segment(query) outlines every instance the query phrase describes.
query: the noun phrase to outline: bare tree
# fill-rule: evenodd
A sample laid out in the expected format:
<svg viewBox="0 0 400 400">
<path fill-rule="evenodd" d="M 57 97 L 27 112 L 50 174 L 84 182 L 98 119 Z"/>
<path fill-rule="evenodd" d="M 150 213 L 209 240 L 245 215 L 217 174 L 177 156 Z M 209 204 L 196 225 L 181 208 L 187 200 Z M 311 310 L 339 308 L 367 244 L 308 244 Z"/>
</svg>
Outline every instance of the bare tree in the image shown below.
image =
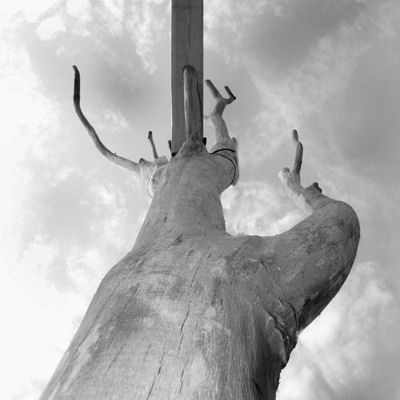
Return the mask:
<svg viewBox="0 0 400 400">
<path fill-rule="evenodd" d="M 154 194 L 149 211 L 132 250 L 108 272 L 97 291 L 77 332 L 42 396 L 41 400 L 148 399 L 211 399 L 230 400 L 275 399 L 280 373 L 296 343 L 298 333 L 316 318 L 338 291 L 346 278 L 355 259 L 359 238 L 359 223 L 351 206 L 323 195 L 317 183 L 304 189 L 300 181 L 303 148 L 295 130 L 292 135 L 296 151 L 293 170 L 285 169 L 280 173 L 281 180 L 296 203 L 311 210 L 311 215 L 288 231 L 273 237 L 251 236 L 233 237 L 226 232 L 220 194 L 238 179 L 237 141 L 230 137 L 223 116 L 224 108 L 236 99 L 226 86 L 228 98 L 224 98 L 211 81 L 205 81 L 216 101 L 216 106 L 208 118 L 214 126 L 216 143 L 209 153 L 203 142 L 203 121 L 202 98 L 195 68 L 187 65 L 183 71 L 185 130 L 185 141 L 172 160 L 160 159 L 150 136 L 154 157 L 154 162 L 142 160 L 137 163 L 114 154 L 105 147 L 81 110 L 79 72 L 75 66 L 74 106 L 77 114 L 102 154 L 112 161 L 137 173 L 146 172 Z"/>
</svg>

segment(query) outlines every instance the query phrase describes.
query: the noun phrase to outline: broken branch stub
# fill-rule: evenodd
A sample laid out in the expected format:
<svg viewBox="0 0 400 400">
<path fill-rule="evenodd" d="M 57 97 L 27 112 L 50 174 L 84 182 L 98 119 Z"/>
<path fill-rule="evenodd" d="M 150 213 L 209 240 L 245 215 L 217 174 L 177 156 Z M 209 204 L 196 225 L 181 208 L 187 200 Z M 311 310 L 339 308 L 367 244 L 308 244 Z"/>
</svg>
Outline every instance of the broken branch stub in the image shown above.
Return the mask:
<svg viewBox="0 0 400 400">
<path fill-rule="evenodd" d="M 206 79 L 206 84 L 210 91 L 216 101 L 215 107 L 210 115 L 211 119 L 214 116 L 222 116 L 226 106 L 227 105 L 231 104 L 236 98 L 233 94 L 228 86 L 224 86 L 224 88 L 227 93 L 229 97 L 228 98 L 224 98 L 216 87 L 210 79 Z"/>
<path fill-rule="evenodd" d="M 236 161 L 235 159 L 236 168 L 238 163 L 237 156 L 237 142 L 236 138 L 230 137 L 225 120 L 222 116 L 226 106 L 232 103 L 236 98 L 227 85 L 225 89 L 229 96 L 228 98 L 224 98 L 210 79 L 206 80 L 206 84 L 210 91 L 216 102 L 212 112 L 204 118 L 213 124 L 215 136 L 215 142 L 213 148 L 211 149 L 211 153 L 221 152 L 219 151 L 227 150 L 235 152 Z M 235 172 L 236 177 L 233 182 L 236 183 L 238 176 Z"/>
</svg>

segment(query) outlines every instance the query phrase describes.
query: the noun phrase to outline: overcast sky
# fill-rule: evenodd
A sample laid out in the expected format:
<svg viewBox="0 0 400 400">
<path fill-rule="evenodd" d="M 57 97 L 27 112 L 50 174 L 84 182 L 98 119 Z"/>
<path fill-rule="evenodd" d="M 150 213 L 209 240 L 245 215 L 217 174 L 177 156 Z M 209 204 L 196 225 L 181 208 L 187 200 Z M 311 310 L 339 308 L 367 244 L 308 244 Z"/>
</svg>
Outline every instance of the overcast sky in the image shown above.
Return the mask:
<svg viewBox="0 0 400 400">
<path fill-rule="evenodd" d="M 205 77 L 211 78 L 218 87 L 228 84 L 238 98 L 225 112 L 229 130 L 239 139 L 241 175 L 238 185 L 223 195 L 228 232 L 272 235 L 287 229 L 304 217 L 286 197 L 276 173 L 293 162 L 293 150 L 289 138 L 290 129 L 297 128 L 304 145 L 303 182 L 307 185 L 317 180 L 326 195 L 352 204 L 361 220 L 361 241 L 355 265 L 341 292 L 311 326 L 303 332 L 282 377 L 277 400 L 400 400 L 399 226 L 400 180 L 400 1 L 394 0 L 206 0 L 205 5 Z M 80 68 L 82 80 L 82 107 L 109 149 L 131 159 L 152 158 L 146 131 L 153 130 L 160 154 L 168 154 L 167 141 L 170 137 L 170 0 L 1 0 L 0 13 L 1 186 L 0 211 L 0 308 L 2 327 L 0 334 L 1 400 L 34 400 L 39 396 L 68 345 L 103 275 L 131 248 L 150 202 L 140 181 L 100 155 L 75 116 L 72 105 L 73 63 Z M 212 103 L 206 92 L 205 109 L 210 110 Z"/>
</svg>

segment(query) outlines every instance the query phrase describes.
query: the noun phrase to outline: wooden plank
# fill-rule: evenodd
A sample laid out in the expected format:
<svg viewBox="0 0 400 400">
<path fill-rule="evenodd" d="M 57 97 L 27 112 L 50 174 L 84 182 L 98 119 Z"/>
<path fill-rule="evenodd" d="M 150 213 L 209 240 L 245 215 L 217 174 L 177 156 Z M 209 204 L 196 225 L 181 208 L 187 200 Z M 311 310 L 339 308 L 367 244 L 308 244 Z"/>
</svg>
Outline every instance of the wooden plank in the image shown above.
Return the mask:
<svg viewBox="0 0 400 400">
<path fill-rule="evenodd" d="M 184 105 L 186 140 L 190 137 L 195 140 L 201 142 L 203 138 L 203 111 L 198 89 L 198 82 L 197 73 L 194 67 L 187 65 L 184 69 L 183 75 L 184 87 Z"/>
<path fill-rule="evenodd" d="M 203 0 L 172 0 L 171 49 L 171 78 L 172 100 L 172 144 L 171 148 L 172 154 L 177 153 L 185 140 L 184 94 L 183 79 L 183 69 L 185 65 L 191 65 L 196 69 L 198 78 L 201 103 L 203 105 Z"/>
</svg>

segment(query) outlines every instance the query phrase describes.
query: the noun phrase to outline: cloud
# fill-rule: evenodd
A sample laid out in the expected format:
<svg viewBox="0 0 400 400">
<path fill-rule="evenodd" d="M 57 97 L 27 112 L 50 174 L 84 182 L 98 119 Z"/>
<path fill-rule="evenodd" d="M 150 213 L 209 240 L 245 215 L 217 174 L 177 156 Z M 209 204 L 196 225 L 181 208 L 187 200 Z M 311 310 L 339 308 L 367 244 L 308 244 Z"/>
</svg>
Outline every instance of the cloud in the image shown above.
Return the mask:
<svg viewBox="0 0 400 400">
<path fill-rule="evenodd" d="M 223 194 L 221 199 L 223 205 L 227 228 L 227 231 L 234 235 L 241 234 L 246 234 L 268 236 L 272 236 L 287 230 L 306 217 L 307 215 L 296 209 L 287 198 L 283 191 L 278 192 L 270 185 L 266 182 L 246 181 L 228 189 Z"/>
<path fill-rule="evenodd" d="M 108 109 L 109 110 L 105 110 L 104 114 L 105 118 L 109 123 L 111 129 L 115 129 L 119 132 L 122 130 L 126 130 L 130 127 L 127 121 L 121 112 Z"/>
<path fill-rule="evenodd" d="M 92 198 L 91 203 L 95 213 L 95 217 L 90 228 L 92 232 L 101 232 L 102 240 L 119 251 L 125 251 L 133 245 L 134 233 L 138 232 L 146 214 L 146 208 L 142 206 L 139 210 L 135 210 L 128 206 L 129 199 L 127 197 L 127 191 L 112 183 L 108 183 L 104 185 L 91 186 Z M 130 183 L 134 186 L 139 186 L 139 179 L 134 178 Z M 144 185 L 140 185 L 140 189 L 144 190 Z"/>
<path fill-rule="evenodd" d="M 361 218 L 362 238 L 358 262 L 344 288 L 317 321 L 300 336 L 300 342 L 282 378 L 281 399 L 321 399 L 396 398 L 400 395 L 394 374 L 398 369 L 398 311 L 394 308 L 397 256 L 398 201 L 400 193 L 396 183 L 397 135 L 387 135 L 397 130 L 397 60 L 399 7 L 396 1 L 377 1 L 257 0 L 250 5 L 237 1 L 210 1 L 205 5 L 206 41 L 210 74 L 238 89 L 238 100 L 226 111 L 228 127 L 239 138 L 242 180 L 222 196 L 229 233 L 273 235 L 287 229 L 306 216 L 294 207 L 280 186 L 276 172 L 294 158 L 293 148 L 285 143 L 291 128 L 298 127 L 305 149 L 303 180 L 306 185 L 318 179 L 325 193 L 354 205 Z M 1 398 L 37 398 L 71 338 L 101 277 L 132 245 L 149 204 L 136 179 L 100 156 L 73 114 L 70 98 L 72 61 L 82 65 L 85 105 L 106 144 L 125 155 L 151 154 L 144 137 L 149 119 L 157 132 L 170 131 L 158 121 L 169 121 L 169 79 L 166 68 L 157 68 L 169 33 L 169 1 L 105 1 L 27 2 L 17 0 L 0 3 L 6 17 L 2 22 L 0 54 L 0 98 L 3 105 L 0 178 L 2 182 L 0 242 L 2 294 L 2 314 L 10 330 L 2 330 L 2 363 L 7 364 L 10 377 L 2 388 Z M 153 73 L 151 86 L 143 77 Z M 130 141 L 133 123 L 137 139 Z M 7 345 L 17 339 L 18 346 Z M 27 324 L 32 332 L 26 336 Z"/>
<path fill-rule="evenodd" d="M 326 151 L 335 152 L 337 144 L 335 128 L 338 124 L 332 105 L 342 104 L 352 87 L 351 81 L 362 69 L 363 58 L 380 39 L 394 33 L 398 12 L 396 2 L 391 1 L 360 4 L 350 1 L 338 3 L 311 0 L 295 2 L 260 2 L 250 11 L 243 11 L 236 2 L 211 2 L 206 13 L 206 24 L 214 36 L 209 44 L 219 54 L 223 54 L 228 65 L 239 65 L 244 67 L 259 94 L 264 110 L 255 118 L 256 126 L 250 137 L 246 134 L 247 141 L 241 143 L 241 153 L 254 164 L 259 163 L 265 155 L 265 151 L 272 155 L 281 146 L 285 137 L 284 133 L 296 128 L 311 131 L 314 144 L 317 139 L 321 158 L 326 158 Z M 345 118 L 351 122 L 354 114 Z M 268 146 L 264 145 L 268 138 Z"/>
<path fill-rule="evenodd" d="M 59 34 L 66 31 L 66 28 L 62 19 L 57 15 L 56 16 L 50 17 L 44 20 L 42 20 L 38 27 L 36 32 L 41 40 L 52 40 L 56 38 Z"/>
<path fill-rule="evenodd" d="M 334 34 L 319 39 L 308 51 L 307 57 L 299 60 L 297 66 L 289 71 L 284 77 L 277 79 L 266 79 L 265 75 L 257 72 L 252 75 L 266 109 L 258 118 L 259 125 L 269 133 L 270 151 L 275 151 L 285 137 L 281 132 L 288 132 L 296 126 L 302 132 L 302 126 L 306 127 L 311 116 L 316 119 L 326 104 L 338 98 L 348 86 L 348 82 L 352 73 L 357 66 L 357 62 L 361 54 L 366 51 L 369 44 L 369 36 L 365 34 L 368 20 L 365 16 L 361 16 L 352 25 L 342 24 Z M 249 68 L 257 71 L 258 67 L 250 64 Z"/>
<path fill-rule="evenodd" d="M 132 2 L 126 26 L 128 31 L 133 37 L 136 48 L 137 55 L 141 57 L 144 67 L 149 74 L 155 73 L 156 67 L 154 53 L 155 45 L 161 38 L 169 21 L 169 3 L 165 0 L 149 0 L 143 2 L 136 1 Z"/>
<path fill-rule="evenodd" d="M 9 25 L 3 24 L 1 31 L 2 42 L 0 49 L 0 103 L 3 109 L 2 118 L 1 162 L 0 177 L 2 184 L 2 195 L 0 201 L 0 217 L 2 221 L 0 228 L 0 274 L 2 283 L 0 304 L 4 327 L 1 331 L 1 369 L 7 372 L 7 377 L 2 384 L 1 397 L 11 399 L 17 396 L 22 399 L 30 399 L 32 395 L 38 395 L 38 382 L 52 370 L 59 355 L 60 349 L 64 347 L 71 334 L 71 325 L 63 316 L 84 312 L 79 304 L 81 300 L 76 296 L 67 299 L 64 293 L 55 291 L 49 284 L 47 273 L 59 253 L 59 246 L 40 233 L 42 227 L 40 219 L 32 210 L 34 195 L 39 189 L 35 177 L 35 165 L 40 164 L 51 170 L 59 153 L 55 145 L 57 137 L 59 111 L 56 104 L 43 95 L 43 87 L 40 80 L 32 70 L 29 57 L 24 46 L 15 32 Z M 32 237 L 31 241 L 25 238 Z"/>
<path fill-rule="evenodd" d="M 80 21 L 84 24 L 88 23 L 93 20 L 92 12 L 92 8 L 90 0 L 67 0 L 65 5 L 67 14 L 72 17 Z"/>
<path fill-rule="evenodd" d="M 103 0 L 104 8 L 97 8 L 97 13 L 100 14 L 102 19 L 106 22 L 106 26 L 109 33 L 116 36 L 121 36 L 123 30 L 124 14 L 125 10 L 124 5 L 124 0 Z"/>
<path fill-rule="evenodd" d="M 0 331 L 1 351 L 2 355 L 0 366 L 3 371 L 7 371 L 7 377 L 2 384 L 1 393 L 2 398 L 25 400 L 39 397 L 48 377 L 52 374 L 64 350 L 68 344 L 85 310 L 98 282 L 88 274 L 90 264 L 94 268 L 93 262 L 98 261 L 96 250 L 88 251 L 83 261 L 89 265 L 79 264 L 78 259 L 71 257 L 68 261 L 74 262 L 71 269 L 73 278 L 77 280 L 81 279 L 79 289 L 85 289 L 74 291 L 60 290 L 59 285 L 49 278 L 49 272 L 55 268 L 54 263 L 59 255 L 60 249 L 51 239 L 38 236 L 26 248 L 21 259 L 17 259 L 10 257 L 6 259 L 2 248 L 2 264 L 7 261 L 7 269 L 1 269 L 0 274 L 2 289 L 0 293 L 0 308 L 5 328 Z M 78 271 L 87 271 L 79 276 Z"/>
<path fill-rule="evenodd" d="M 28 22 L 37 22 L 48 10 L 52 8 L 56 8 L 63 0 L 38 0 L 34 2 L 27 0 L 13 0 L 11 1 L 2 1 L 0 4 L 0 14 L 7 17 L 20 17 Z"/>
<path fill-rule="evenodd" d="M 300 334 L 299 342 L 291 357 L 289 364 L 283 371 L 277 399 L 286 400 L 340 399 L 345 398 L 359 399 L 394 398 L 395 374 L 387 371 L 384 382 L 377 380 L 377 373 L 386 360 L 390 360 L 390 355 L 400 351 L 400 346 L 394 338 L 398 337 L 400 319 L 396 309 L 396 300 L 392 291 L 380 274 L 381 265 L 371 262 L 356 265 L 340 292 L 315 321 Z M 365 390 L 365 384 L 372 380 L 375 387 Z"/>
<path fill-rule="evenodd" d="M 204 22 L 205 30 L 204 39 L 205 47 L 218 53 L 222 54 L 226 58 L 228 62 L 235 59 L 235 53 L 231 51 L 243 38 L 251 27 L 252 22 L 255 16 L 263 14 L 268 3 L 266 0 L 260 0 L 254 1 L 250 4 L 238 1 L 218 0 L 212 0 L 207 2 L 204 9 Z"/>
<path fill-rule="evenodd" d="M 1 142 L 2 152 L 0 174 L 3 189 L 5 194 L 1 199 L 0 213 L 2 221 L 3 240 L 12 232 L 17 232 L 19 228 L 34 221 L 34 215 L 30 214 L 29 204 L 30 196 L 35 188 L 32 170 L 26 166 L 33 162 L 39 162 L 50 166 L 57 154 L 57 148 L 50 150 L 57 138 L 56 132 L 58 125 L 58 109 L 56 104 L 44 96 L 41 91 L 42 87 L 40 81 L 32 71 L 30 61 L 25 49 L 12 29 L 5 25 L 1 31 L 3 41 L 0 50 L 0 102 L 3 108 L 2 125 L 4 129 Z M 22 218 L 15 219 L 16 214 Z M 6 244 L 6 250 L 11 248 Z"/>
<path fill-rule="evenodd" d="M 170 10 L 169 1 L 163 0 L 135 1 L 127 3 L 122 0 L 105 0 L 93 4 L 88 0 L 81 1 L 67 0 L 63 5 L 59 4 L 51 6 L 47 3 L 43 4 L 43 11 L 32 18 L 36 23 L 42 16 L 46 16 L 37 26 L 36 33 L 41 40 L 49 41 L 55 39 L 62 32 L 66 31 L 81 38 L 93 36 L 97 51 L 111 59 L 111 63 L 116 63 L 115 59 L 119 58 L 121 52 L 115 52 L 110 43 L 113 37 L 118 38 L 119 42 L 123 41 L 129 47 L 133 46 L 147 73 L 152 74 L 156 71 L 156 49 L 163 36 L 166 26 L 169 26 Z M 59 47 L 59 55 L 73 53 L 77 51 L 73 48 L 75 41 L 73 36 L 69 36 L 69 40 Z M 28 18 L 25 13 L 23 18 Z"/>
</svg>

